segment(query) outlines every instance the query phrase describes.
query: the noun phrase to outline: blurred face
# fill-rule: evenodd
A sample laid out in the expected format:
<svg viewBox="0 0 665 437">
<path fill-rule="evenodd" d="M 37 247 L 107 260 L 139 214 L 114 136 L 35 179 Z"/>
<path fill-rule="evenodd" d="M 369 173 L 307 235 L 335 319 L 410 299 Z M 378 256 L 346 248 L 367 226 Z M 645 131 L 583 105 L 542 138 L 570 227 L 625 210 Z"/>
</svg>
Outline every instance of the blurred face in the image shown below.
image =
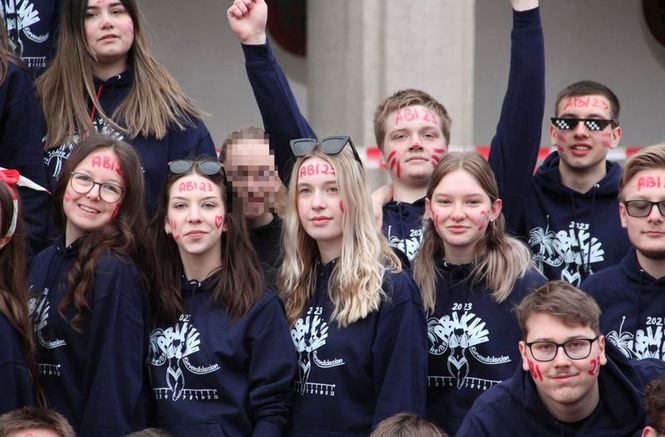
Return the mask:
<svg viewBox="0 0 665 437">
<path fill-rule="evenodd" d="M 338 190 L 335 168 L 329 163 L 319 157 L 313 157 L 303 161 L 298 171 L 297 186 L 297 209 L 301 225 L 307 234 L 317 242 L 321 253 L 333 253 L 333 258 L 341 254 L 344 206 Z"/>
<path fill-rule="evenodd" d="M 525 371 L 530 372 L 541 399 L 549 411 L 582 410 L 591 412 L 595 407 L 599 399 L 598 384 L 598 377 L 601 366 L 606 364 L 604 337 L 600 336 L 597 340 L 592 343 L 590 355 L 584 359 L 574 360 L 569 358 L 560 346 L 553 361 L 544 362 L 536 361 L 524 341 L 520 341 L 519 347 L 522 358 L 522 366 Z M 529 318 L 526 323 L 527 333 L 526 342 L 543 341 L 549 341 L 561 344 L 574 339 L 588 339 L 596 337 L 595 331 L 588 327 L 566 325 L 559 319 L 543 313 L 536 313 Z"/>
<path fill-rule="evenodd" d="M 176 180 L 169 190 L 169 197 L 165 225 L 165 232 L 172 236 L 177 245 L 181 255 L 191 255 L 217 257 L 221 257 L 221 239 L 222 233 L 225 229 L 225 206 L 223 201 L 220 187 L 205 177 L 197 174 L 191 174 Z"/>
<path fill-rule="evenodd" d="M 86 43 L 100 64 L 120 64 L 126 66 L 128 53 L 134 41 L 134 25 L 132 19 L 120 0 L 89 0 L 84 21 L 85 25 Z"/>
<path fill-rule="evenodd" d="M 621 128 L 610 125 L 599 131 L 590 130 L 580 121 L 575 127 L 569 130 L 561 129 L 553 125 L 550 126 L 551 141 L 556 147 L 563 165 L 575 172 L 583 172 L 604 169 L 606 156 L 609 150 L 617 146 L 621 136 Z M 557 117 L 564 118 L 591 119 L 607 120 L 611 119 L 610 101 L 602 95 L 572 96 L 561 100 L 558 105 L 557 112 Z"/>
<path fill-rule="evenodd" d="M 66 219 L 66 237 L 68 244 L 77 239 L 82 235 L 100 228 L 115 219 L 122 203 L 121 196 L 125 186 L 120 163 L 116 154 L 112 149 L 98 149 L 85 158 L 75 169 L 72 175 L 63 175 L 63 177 L 69 176 L 69 181 L 63 197 L 63 208 Z"/>
<path fill-rule="evenodd" d="M 229 146 L 224 164 L 227 176 L 242 202 L 244 215 L 249 220 L 255 219 L 268 211 L 275 201 L 275 196 L 279 188 L 280 182 L 275 167 L 274 157 L 270 151 L 268 142 L 264 140 L 241 140 L 240 142 Z"/>
<path fill-rule="evenodd" d="M 665 177 L 662 167 L 640 171 L 627 183 L 622 192 L 623 201 L 619 203 L 621 224 L 627 231 L 630 241 L 641 254 L 650 258 L 659 259 L 665 259 L 665 217 L 661 214 L 657 205 L 653 205 L 639 201 L 660 202 L 665 201 Z M 630 215 L 647 215 L 643 217 L 635 217 Z"/>
<path fill-rule="evenodd" d="M 385 132 L 383 157 L 394 181 L 401 181 L 412 186 L 426 186 L 434 168 L 447 150 L 447 142 L 442 132 L 440 117 L 427 107 L 420 105 L 413 105 L 398 110 L 389 114 L 385 121 Z"/>
<path fill-rule="evenodd" d="M 30 428 L 28 429 L 19 431 L 15 431 L 8 434 L 7 433 L 7 437 L 59 437 L 59 434 L 53 431 L 45 429 L 39 428 Z"/>
<path fill-rule="evenodd" d="M 434 224 L 436 231 L 443 243 L 447 259 L 452 262 L 463 263 L 470 262 L 475 253 L 477 243 L 484 237 L 490 223 L 498 217 L 501 211 L 501 200 L 492 201 L 474 177 L 466 171 L 459 169 L 444 176 L 434 190 L 431 199 L 426 199 L 426 209 Z"/>
</svg>

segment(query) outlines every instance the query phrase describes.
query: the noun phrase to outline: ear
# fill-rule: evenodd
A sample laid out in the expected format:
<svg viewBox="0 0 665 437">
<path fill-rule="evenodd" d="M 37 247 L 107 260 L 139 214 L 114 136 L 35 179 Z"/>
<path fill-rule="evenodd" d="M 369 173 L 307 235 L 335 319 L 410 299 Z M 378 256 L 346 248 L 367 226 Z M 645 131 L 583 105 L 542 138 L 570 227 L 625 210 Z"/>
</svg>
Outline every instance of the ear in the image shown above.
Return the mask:
<svg viewBox="0 0 665 437">
<path fill-rule="evenodd" d="M 5 236 L 1 238 L 0 239 L 0 249 L 4 247 L 8 244 L 11 239 L 11 236 Z"/>
<path fill-rule="evenodd" d="M 616 126 L 616 127 L 612 129 L 612 139 L 610 148 L 613 149 L 617 147 L 622 136 L 622 130 L 621 126 Z"/>
<path fill-rule="evenodd" d="M 165 219 L 164 225 L 164 229 L 166 234 L 169 235 L 171 234 L 173 229 L 172 228 L 170 222 L 170 221 L 167 216 Z"/>
<path fill-rule="evenodd" d="M 431 208 L 431 202 L 429 198 L 425 198 L 425 214 L 424 218 L 429 218 L 433 217 L 432 211 Z"/>
<path fill-rule="evenodd" d="M 557 134 L 557 130 L 551 123 L 549 126 L 550 139 L 551 143 L 553 146 L 557 146 L 558 144 Z"/>
<path fill-rule="evenodd" d="M 527 372 L 529 372 L 529 367 L 527 353 L 527 349 L 526 345 L 524 341 L 520 340 L 518 344 L 519 349 L 522 360 L 522 369 Z"/>
<path fill-rule="evenodd" d="M 626 208 L 624 203 L 620 201 L 619 204 L 619 208 L 620 220 L 622 228 L 627 229 L 627 215 Z"/>
<path fill-rule="evenodd" d="M 645 427 L 642 432 L 641 436 L 644 437 L 656 437 L 659 435 L 658 434 L 654 428 L 650 426 L 645 426 Z"/>
<path fill-rule="evenodd" d="M 495 220 L 500 214 L 502 210 L 502 201 L 501 199 L 497 199 L 492 203 L 490 213 L 490 220 Z"/>
<path fill-rule="evenodd" d="M 607 363 L 607 358 L 605 352 L 605 338 L 602 334 L 598 339 L 598 343 L 600 359 L 600 365 L 603 366 Z"/>
</svg>

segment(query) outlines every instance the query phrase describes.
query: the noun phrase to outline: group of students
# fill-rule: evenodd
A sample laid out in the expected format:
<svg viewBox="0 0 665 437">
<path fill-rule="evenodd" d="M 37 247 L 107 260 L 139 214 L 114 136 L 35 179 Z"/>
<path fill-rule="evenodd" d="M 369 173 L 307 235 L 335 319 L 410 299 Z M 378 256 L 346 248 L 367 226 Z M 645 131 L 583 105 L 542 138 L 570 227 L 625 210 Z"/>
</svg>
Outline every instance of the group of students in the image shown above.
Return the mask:
<svg viewBox="0 0 665 437">
<path fill-rule="evenodd" d="M 247 72 L 266 129 L 244 128 L 229 135 L 218 158 L 200 112 L 147 49 L 135 0 L 64 0 L 54 59 L 35 85 L 3 44 L 0 55 L 7 112 L 17 119 L 0 127 L 35 136 L 23 139 L 3 133 L 18 155 L 0 164 L 20 171 L 0 170 L 0 326 L 2 345 L 0 413 L 31 405 L 47 405 L 65 416 L 78 435 L 122 435 L 154 425 L 173 435 L 368 435 L 411 420 L 393 416 L 407 412 L 427 419 L 452 435 L 632 435 L 647 423 L 640 397 L 649 380 L 665 375 L 663 356 L 663 303 L 657 299 L 664 275 L 665 188 L 665 146 L 648 147 L 629 160 L 624 171 L 604 158 L 620 140 L 619 101 L 608 87 L 588 80 L 570 85 L 558 95 L 550 130 L 556 148 L 534 176 L 544 109 L 544 47 L 537 0 L 511 0 L 513 25 L 509 82 L 488 161 L 474 153 L 448 152 L 451 119 L 444 106 L 422 90 L 405 89 L 385 98 L 374 115 L 375 134 L 393 183 L 371 194 L 360 155 L 348 135 L 317 137 L 300 111 L 265 36 L 267 6 L 263 0 L 236 0 L 226 13 L 230 27 L 242 43 Z M 37 114 L 27 127 L 16 106 Z M 376 225 L 373 203 L 382 211 L 382 228 Z M 269 207 L 282 202 L 280 218 Z M 51 188 L 50 198 L 33 183 Z M 53 241 L 40 251 L 46 233 Z M 280 191 L 278 177 L 289 187 Z"/>
</svg>

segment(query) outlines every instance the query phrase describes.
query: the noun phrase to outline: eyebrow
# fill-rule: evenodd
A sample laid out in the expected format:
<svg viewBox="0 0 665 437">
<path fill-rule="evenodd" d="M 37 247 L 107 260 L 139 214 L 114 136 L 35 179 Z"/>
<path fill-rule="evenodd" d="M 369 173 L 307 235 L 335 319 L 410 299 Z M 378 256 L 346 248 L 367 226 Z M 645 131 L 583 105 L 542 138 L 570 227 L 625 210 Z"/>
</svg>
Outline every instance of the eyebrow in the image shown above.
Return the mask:
<svg viewBox="0 0 665 437">
<path fill-rule="evenodd" d="M 574 336 L 568 337 L 561 342 L 560 342 L 548 337 L 544 338 L 538 338 L 530 341 L 526 341 L 527 343 L 540 342 L 564 343 L 573 340 L 583 339 L 587 339 L 591 337 L 589 337 L 581 334 L 580 335 L 576 335 Z"/>
</svg>

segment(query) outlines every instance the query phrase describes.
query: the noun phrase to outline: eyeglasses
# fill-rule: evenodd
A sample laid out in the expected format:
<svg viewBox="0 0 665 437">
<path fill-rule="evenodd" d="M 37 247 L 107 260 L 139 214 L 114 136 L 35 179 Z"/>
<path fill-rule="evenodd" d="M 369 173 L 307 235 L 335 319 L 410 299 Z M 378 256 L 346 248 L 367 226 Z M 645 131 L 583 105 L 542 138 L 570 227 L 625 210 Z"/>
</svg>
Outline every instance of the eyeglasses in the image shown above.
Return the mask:
<svg viewBox="0 0 665 437">
<path fill-rule="evenodd" d="M 593 132 L 600 131 L 604 130 L 609 124 L 613 126 L 617 123 L 613 120 L 601 119 L 592 119 L 570 118 L 564 118 L 552 117 L 551 122 L 556 128 L 563 130 L 572 130 L 576 127 L 579 122 L 583 122 L 585 126 L 588 130 Z"/>
<path fill-rule="evenodd" d="M 108 203 L 116 203 L 122 198 L 125 192 L 124 188 L 123 188 L 117 184 L 109 182 L 101 183 L 96 181 L 85 173 L 71 172 L 70 184 L 71 188 L 76 192 L 80 194 L 88 194 L 93 189 L 95 185 L 99 185 L 99 195 L 102 200 Z"/>
<path fill-rule="evenodd" d="M 623 202 L 626 208 L 626 211 L 629 216 L 637 218 L 643 218 L 649 216 L 654 206 L 657 205 L 659 211 L 661 215 L 665 217 L 665 201 L 652 202 L 645 200 L 631 200 Z"/>
<path fill-rule="evenodd" d="M 211 160 L 194 161 L 192 160 L 175 160 L 168 163 L 169 170 L 172 174 L 179 175 L 188 172 L 192 167 L 196 166 L 201 173 L 207 176 L 213 176 L 222 173 L 222 175 L 225 179 L 225 175 L 223 166 L 220 162 Z"/>
<path fill-rule="evenodd" d="M 362 166 L 362 162 L 352 141 L 349 136 L 329 136 L 318 140 L 314 138 L 304 138 L 291 140 L 290 144 L 292 152 L 295 157 L 301 157 L 310 153 L 317 147 L 327 155 L 336 155 L 340 153 L 347 144 L 351 147 L 354 157 Z"/>
<path fill-rule="evenodd" d="M 541 362 L 548 362 L 554 360 L 558 353 L 560 346 L 571 360 L 579 360 L 587 358 L 591 352 L 592 345 L 599 337 L 599 336 L 590 339 L 586 338 L 578 338 L 567 341 L 563 343 L 559 343 L 548 341 L 525 342 L 535 360 Z"/>
</svg>

